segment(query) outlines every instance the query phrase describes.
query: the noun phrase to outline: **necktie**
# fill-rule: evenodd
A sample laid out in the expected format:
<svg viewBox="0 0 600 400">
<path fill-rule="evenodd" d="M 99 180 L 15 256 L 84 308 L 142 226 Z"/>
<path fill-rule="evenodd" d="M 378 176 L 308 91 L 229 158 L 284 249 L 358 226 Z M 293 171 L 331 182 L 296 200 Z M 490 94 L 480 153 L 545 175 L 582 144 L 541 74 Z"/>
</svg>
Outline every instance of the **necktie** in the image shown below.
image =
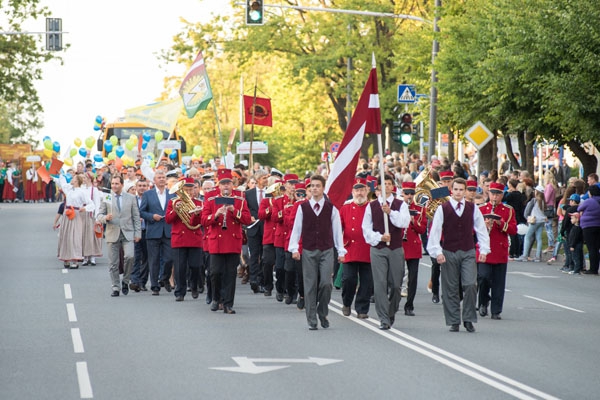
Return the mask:
<svg viewBox="0 0 600 400">
<path fill-rule="evenodd" d="M 460 210 L 461 209 L 462 203 L 460 202 L 458 202 L 456 208 L 458 210 Z"/>
<path fill-rule="evenodd" d="M 314 208 L 315 212 L 318 212 L 320 208 L 320 207 L 319 203 L 315 203 Z"/>
<path fill-rule="evenodd" d="M 117 207 L 120 213 L 121 209 L 121 195 L 116 195 L 117 203 Z"/>
<path fill-rule="evenodd" d="M 258 196 L 259 203 L 261 203 L 263 199 L 263 189 L 259 189 L 259 198 Z"/>
</svg>

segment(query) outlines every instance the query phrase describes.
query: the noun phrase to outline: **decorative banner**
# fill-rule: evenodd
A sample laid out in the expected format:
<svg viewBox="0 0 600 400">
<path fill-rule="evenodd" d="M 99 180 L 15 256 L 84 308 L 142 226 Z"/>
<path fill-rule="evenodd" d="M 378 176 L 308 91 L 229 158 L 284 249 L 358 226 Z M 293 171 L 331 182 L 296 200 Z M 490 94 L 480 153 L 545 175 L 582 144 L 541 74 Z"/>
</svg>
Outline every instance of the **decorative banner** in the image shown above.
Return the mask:
<svg viewBox="0 0 600 400">
<path fill-rule="evenodd" d="M 51 181 L 50 173 L 49 172 L 46 168 L 46 167 L 42 165 L 42 166 L 37 169 L 37 173 L 38 175 L 42 180 L 44 182 L 47 184 Z"/>
<path fill-rule="evenodd" d="M 262 98 L 256 97 L 256 102 L 253 108 L 254 101 L 254 97 L 244 95 L 244 106 L 245 124 L 250 124 L 254 123 L 254 125 L 267 126 L 272 127 L 272 114 L 271 103 L 270 99 L 266 98 Z M 252 117 L 254 113 L 254 120 Z"/>
<path fill-rule="evenodd" d="M 188 118 L 192 119 L 199 110 L 205 110 L 213 97 L 208 76 L 206 70 L 201 50 L 197 56 L 182 82 L 179 92 L 181 96 Z"/>
<path fill-rule="evenodd" d="M 173 132 L 177 122 L 177 120 L 181 110 L 181 103 L 179 99 L 172 99 L 125 110 L 125 120 L 129 122 L 136 122 L 145 125 L 145 126 L 168 132 Z M 159 141 L 157 137 L 157 142 Z"/>
<path fill-rule="evenodd" d="M 55 175 L 59 174 L 61 167 L 62 169 L 63 163 L 63 162 L 55 158 L 51 160 L 52 161 L 48 171 L 50 175 Z"/>
</svg>

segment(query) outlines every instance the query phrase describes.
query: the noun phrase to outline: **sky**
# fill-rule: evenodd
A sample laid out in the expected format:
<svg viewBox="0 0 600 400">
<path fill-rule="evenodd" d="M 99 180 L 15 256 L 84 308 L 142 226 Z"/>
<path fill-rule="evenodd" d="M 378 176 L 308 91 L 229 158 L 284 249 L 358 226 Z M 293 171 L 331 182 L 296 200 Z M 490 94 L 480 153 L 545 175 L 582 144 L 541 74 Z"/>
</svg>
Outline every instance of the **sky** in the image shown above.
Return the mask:
<svg viewBox="0 0 600 400">
<path fill-rule="evenodd" d="M 154 102 L 163 92 L 163 78 L 170 75 L 185 75 L 186 67 L 182 65 L 171 65 L 166 69 L 161 67 L 157 55 L 172 45 L 172 38 L 183 29 L 180 16 L 191 22 L 204 21 L 213 13 L 231 12 L 230 2 L 223 0 L 171 0 L 160 3 L 137 0 L 106 0 L 95 3 L 79 0 L 43 0 L 42 4 L 50 9 L 53 18 L 62 18 L 63 30 L 68 33 L 63 35 L 63 44 L 68 43 L 72 46 L 62 53 L 63 65 L 55 60 L 43 65 L 43 80 L 37 82 L 36 86 L 44 112 L 43 120 L 45 126 L 36 137 L 40 142 L 45 135 L 60 143 L 63 152 L 77 138 L 97 137 L 98 132 L 93 130 L 96 115 L 102 115 L 109 123 L 124 115 L 124 110 Z M 24 28 L 30 31 L 41 31 L 45 29 L 45 18 L 35 21 L 28 21 Z"/>
</svg>

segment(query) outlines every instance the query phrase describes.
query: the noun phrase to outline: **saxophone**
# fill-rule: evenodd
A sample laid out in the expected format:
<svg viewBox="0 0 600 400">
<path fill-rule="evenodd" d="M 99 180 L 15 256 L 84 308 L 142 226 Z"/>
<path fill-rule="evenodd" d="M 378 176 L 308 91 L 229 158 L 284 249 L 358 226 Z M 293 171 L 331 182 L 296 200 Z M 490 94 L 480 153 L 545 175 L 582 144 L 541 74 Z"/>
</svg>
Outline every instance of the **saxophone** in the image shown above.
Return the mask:
<svg viewBox="0 0 600 400">
<path fill-rule="evenodd" d="M 179 181 L 173 185 L 169 191 L 170 194 L 176 194 L 178 197 L 171 200 L 173 203 L 173 208 L 181 220 L 188 229 L 192 230 L 196 230 L 200 228 L 201 224 L 195 225 L 191 225 L 191 220 L 190 213 L 197 208 L 196 204 L 192 200 L 187 193 L 183 188 L 183 181 Z"/>
</svg>

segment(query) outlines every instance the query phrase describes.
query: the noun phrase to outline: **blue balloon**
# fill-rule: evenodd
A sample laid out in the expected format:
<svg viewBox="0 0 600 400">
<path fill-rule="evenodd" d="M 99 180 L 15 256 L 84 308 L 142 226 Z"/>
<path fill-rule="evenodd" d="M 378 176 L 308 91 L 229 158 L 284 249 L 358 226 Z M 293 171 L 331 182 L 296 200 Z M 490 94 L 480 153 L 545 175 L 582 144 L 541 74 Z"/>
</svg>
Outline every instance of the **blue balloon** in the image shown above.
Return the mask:
<svg viewBox="0 0 600 400">
<path fill-rule="evenodd" d="M 67 183 L 71 183 L 70 182 L 72 179 L 72 175 L 70 173 L 66 173 L 68 174 L 65 174 L 65 178 Z"/>
<path fill-rule="evenodd" d="M 52 139 L 48 136 L 45 136 L 42 141 L 42 143 L 46 141 L 46 140 L 50 140 Z"/>
<path fill-rule="evenodd" d="M 113 147 L 113 146 L 112 142 L 108 141 L 105 141 L 103 145 L 106 152 L 106 153 L 110 153 L 112 151 Z"/>
<path fill-rule="evenodd" d="M 96 131 L 99 131 L 101 127 L 98 125 L 94 125 L 93 129 Z"/>
<path fill-rule="evenodd" d="M 178 151 L 174 150 L 170 153 L 169 157 L 170 159 L 175 160 L 177 157 L 177 152 Z"/>
<path fill-rule="evenodd" d="M 58 153 L 59 151 L 60 153 L 60 143 L 58 141 L 54 141 L 53 144 L 53 151 Z"/>
<path fill-rule="evenodd" d="M 122 146 L 118 146 L 115 151 L 117 157 L 121 158 L 125 153 L 125 151 Z"/>
<path fill-rule="evenodd" d="M 145 142 L 149 142 L 151 139 L 151 134 L 148 132 L 144 132 L 142 136 L 143 137 L 143 141 Z"/>
<path fill-rule="evenodd" d="M 94 157 L 94 161 L 95 161 L 99 163 L 103 161 L 103 158 L 101 154 L 95 154 Z"/>
<path fill-rule="evenodd" d="M 79 150 L 79 154 L 83 157 L 86 157 L 87 155 L 87 150 L 83 147 L 82 146 Z"/>
<path fill-rule="evenodd" d="M 147 146 L 148 146 L 148 142 L 146 141 L 145 140 L 142 144 L 142 150 L 146 150 Z"/>
<path fill-rule="evenodd" d="M 98 115 L 95 119 L 95 121 L 99 124 L 101 124 L 103 120 L 102 116 Z"/>
</svg>

